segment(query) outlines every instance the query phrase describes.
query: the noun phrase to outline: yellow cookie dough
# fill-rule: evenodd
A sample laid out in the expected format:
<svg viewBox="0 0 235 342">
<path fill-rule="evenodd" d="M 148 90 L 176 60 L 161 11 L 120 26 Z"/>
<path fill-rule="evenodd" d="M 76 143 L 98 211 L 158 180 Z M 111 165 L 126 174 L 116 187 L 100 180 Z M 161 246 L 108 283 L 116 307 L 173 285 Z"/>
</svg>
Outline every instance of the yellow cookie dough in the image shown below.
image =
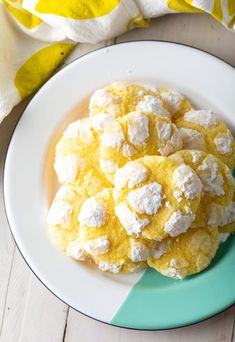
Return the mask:
<svg viewBox="0 0 235 342">
<path fill-rule="evenodd" d="M 130 238 L 120 223 L 114 212 L 113 188 L 106 188 L 101 192 L 94 196 L 87 199 L 82 205 L 78 214 L 78 220 L 80 224 L 79 236 L 79 240 L 84 249 L 85 252 L 90 255 L 92 259 L 102 271 L 106 271 L 114 273 L 135 271 L 133 270 L 146 266 L 146 261 L 149 254 L 149 250 L 147 242 Z"/>
<path fill-rule="evenodd" d="M 171 118 L 171 115 L 166 108 L 165 101 L 155 92 L 151 90 L 146 87 L 133 83 L 127 82 L 114 82 L 105 87 L 94 92 L 94 93 L 91 97 L 89 105 L 90 115 L 91 116 L 98 113 L 105 113 L 112 114 L 116 116 L 122 116 L 130 112 L 137 110 L 147 112 L 152 112 L 158 115 Z"/>
<path fill-rule="evenodd" d="M 99 164 L 101 169 L 109 181 L 113 183 L 115 171 L 122 166 L 127 162 L 148 155 L 168 155 L 182 148 L 182 141 L 178 130 L 174 124 L 167 118 L 159 117 L 154 114 L 135 111 L 114 120 L 105 127 L 104 131 L 100 136 L 100 153 Z"/>
<path fill-rule="evenodd" d="M 184 115 L 184 113 L 185 113 L 192 109 L 192 106 L 190 102 L 181 94 L 177 91 L 172 89 L 158 89 L 158 93 L 163 100 L 164 102 L 165 100 L 166 107 L 170 113 L 173 121 Z"/>
<path fill-rule="evenodd" d="M 98 137 L 101 131 L 102 132 L 105 125 L 110 119 L 106 116 L 97 115 L 92 118 L 89 118 L 78 120 L 69 125 L 58 142 L 56 146 L 54 167 L 60 183 L 65 184 L 72 184 L 82 189 L 83 192 L 90 196 L 100 191 L 105 187 L 110 186 L 110 184 L 104 176 L 99 168 L 98 157 L 99 141 Z"/>
<path fill-rule="evenodd" d="M 180 279 L 202 271 L 210 264 L 218 248 L 219 243 L 218 234 L 218 230 L 216 227 L 212 228 L 206 226 L 202 228 L 191 229 L 175 238 L 167 238 L 158 244 L 151 252 L 148 262 L 149 266 L 153 268 L 162 274 L 169 277 Z"/>
<path fill-rule="evenodd" d="M 201 198 L 202 184 L 200 180 L 193 170 L 185 164 L 181 164 L 167 157 L 157 156 L 147 156 L 127 163 L 115 173 L 114 190 L 114 198 L 116 203 L 115 212 L 124 228 L 130 236 L 141 236 L 145 238 L 159 241 L 168 236 L 176 236 L 188 230 L 195 217 Z"/>
<path fill-rule="evenodd" d="M 233 193 L 233 198 L 227 207 L 223 208 L 221 218 L 219 222 L 219 232 L 224 233 L 234 233 L 235 231 L 235 190 Z"/>
<path fill-rule="evenodd" d="M 196 218 L 193 223 L 193 227 L 202 227 L 205 225 L 218 225 L 221 217 L 223 208 L 229 205 L 232 199 L 233 190 L 232 187 L 232 179 L 230 171 L 226 165 L 219 159 L 212 155 L 202 151 L 192 150 L 181 150 L 172 155 L 170 158 L 186 164 L 190 166 L 193 169 L 200 179 L 203 185 L 202 198 L 196 214 Z"/>
<path fill-rule="evenodd" d="M 77 239 L 78 236 L 79 226 L 77 219 L 77 212 L 82 204 L 86 197 L 83 192 L 76 187 L 69 185 L 63 185 L 57 192 L 50 207 L 47 217 L 47 221 L 49 228 L 49 232 L 51 237 L 62 251 L 68 252 L 68 247 L 71 242 Z"/>
<path fill-rule="evenodd" d="M 223 122 L 216 117 L 215 114 L 208 110 L 191 110 L 186 112 L 182 117 L 175 121 L 176 126 L 178 127 L 181 133 L 183 141 L 183 149 L 196 149 L 205 151 L 212 154 L 221 159 L 232 171 L 235 165 L 235 142 L 233 137 L 230 131 Z"/>
</svg>

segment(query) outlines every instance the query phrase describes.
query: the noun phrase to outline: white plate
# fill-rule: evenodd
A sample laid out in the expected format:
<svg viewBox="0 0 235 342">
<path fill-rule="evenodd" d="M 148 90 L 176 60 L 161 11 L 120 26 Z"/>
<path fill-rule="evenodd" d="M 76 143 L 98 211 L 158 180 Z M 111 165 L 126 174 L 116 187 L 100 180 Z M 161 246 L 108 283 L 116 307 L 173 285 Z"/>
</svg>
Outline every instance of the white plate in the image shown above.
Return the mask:
<svg viewBox="0 0 235 342">
<path fill-rule="evenodd" d="M 189 318 L 182 322 L 169 321 L 164 324 L 150 319 L 146 322 L 140 323 L 136 319 L 129 317 L 127 321 L 115 320 L 115 316 L 120 306 L 124 305 L 129 292 L 133 291 L 133 286 L 142 276 L 144 272 L 128 275 L 113 275 L 105 274 L 81 264 L 77 264 L 66 257 L 52 244 L 48 236 L 47 227 L 45 219 L 48 207 L 48 203 L 45 193 L 45 160 L 51 140 L 58 128 L 67 118 L 68 112 L 77 104 L 97 89 L 113 81 L 120 80 L 134 81 L 155 86 L 175 88 L 184 94 L 198 107 L 212 109 L 234 129 L 235 125 L 234 111 L 235 107 L 235 96 L 231 90 L 235 84 L 235 73 L 233 68 L 215 57 L 198 50 L 184 46 L 165 42 L 141 41 L 116 45 L 93 52 L 73 62 L 55 75 L 43 86 L 28 105 L 19 122 L 10 143 L 5 166 L 4 181 L 4 189 L 6 210 L 10 226 L 17 244 L 23 256 L 33 271 L 46 286 L 56 295 L 68 304 L 83 313 L 101 321 L 134 328 L 164 328 L 191 323 L 204 317 L 203 315 L 193 318 Z M 208 312 L 207 316 L 215 312 Z"/>
</svg>

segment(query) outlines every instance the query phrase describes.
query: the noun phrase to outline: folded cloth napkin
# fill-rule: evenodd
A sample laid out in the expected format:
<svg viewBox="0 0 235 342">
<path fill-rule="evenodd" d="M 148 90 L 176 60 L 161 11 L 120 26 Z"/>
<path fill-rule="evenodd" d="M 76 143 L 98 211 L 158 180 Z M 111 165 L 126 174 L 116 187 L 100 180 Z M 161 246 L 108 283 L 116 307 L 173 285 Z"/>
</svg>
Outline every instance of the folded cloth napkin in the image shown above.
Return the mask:
<svg viewBox="0 0 235 342">
<path fill-rule="evenodd" d="M 13 106 L 39 88 L 50 76 L 55 69 L 68 54 L 78 42 L 96 43 L 119 35 L 136 27 L 147 27 L 151 18 L 170 13 L 186 12 L 199 13 L 208 12 L 230 30 L 235 31 L 235 0 L 102 0 L 0 0 L 0 39 L 1 43 L 0 64 L 0 121 L 10 112 Z"/>
</svg>

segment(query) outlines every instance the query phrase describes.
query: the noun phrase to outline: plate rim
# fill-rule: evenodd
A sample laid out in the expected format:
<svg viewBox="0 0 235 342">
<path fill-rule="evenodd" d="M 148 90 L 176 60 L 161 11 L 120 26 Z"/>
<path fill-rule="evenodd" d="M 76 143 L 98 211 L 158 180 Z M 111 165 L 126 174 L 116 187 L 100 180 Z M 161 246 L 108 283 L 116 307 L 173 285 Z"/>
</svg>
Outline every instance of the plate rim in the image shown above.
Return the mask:
<svg viewBox="0 0 235 342">
<path fill-rule="evenodd" d="M 167 328 L 136 328 L 119 325 L 115 324 L 111 322 L 107 322 L 91 316 L 87 314 L 82 312 L 76 308 L 70 305 L 51 290 L 37 274 L 29 264 L 21 249 L 19 247 L 12 230 L 8 216 L 7 211 L 5 197 L 5 185 L 6 163 L 7 157 L 9 152 L 9 148 L 16 129 L 20 121 L 28 107 L 44 86 L 50 82 L 55 76 L 73 63 L 82 58 L 88 55 L 95 53 L 100 50 L 104 50 L 111 47 L 119 45 L 124 45 L 134 43 L 138 43 L 155 42 L 159 43 L 176 45 L 196 50 L 200 52 L 216 59 L 221 62 L 227 66 L 231 67 L 231 70 L 235 71 L 235 67 L 230 63 L 226 61 L 222 58 L 214 54 L 197 47 L 188 44 L 157 39 L 143 39 L 139 40 L 134 40 L 123 42 L 116 43 L 106 46 L 98 48 L 92 51 L 86 53 L 74 59 L 52 75 L 49 79 L 45 81 L 41 87 L 35 92 L 32 94 L 30 99 L 16 122 L 9 139 L 4 161 L 3 164 L 3 175 L 2 179 L 3 189 L 3 207 L 10 232 L 14 242 L 24 261 L 34 275 L 47 290 L 62 302 L 77 312 L 83 315 L 96 321 L 107 325 L 130 330 L 145 331 L 165 331 L 174 329 L 178 329 L 190 326 L 196 325 L 209 319 L 219 314 L 224 312 L 235 305 L 235 301 L 231 305 L 227 305 L 220 310 L 215 311 L 214 313 L 208 315 L 202 319 L 199 319 L 187 324 L 179 325 L 172 326 Z"/>
</svg>

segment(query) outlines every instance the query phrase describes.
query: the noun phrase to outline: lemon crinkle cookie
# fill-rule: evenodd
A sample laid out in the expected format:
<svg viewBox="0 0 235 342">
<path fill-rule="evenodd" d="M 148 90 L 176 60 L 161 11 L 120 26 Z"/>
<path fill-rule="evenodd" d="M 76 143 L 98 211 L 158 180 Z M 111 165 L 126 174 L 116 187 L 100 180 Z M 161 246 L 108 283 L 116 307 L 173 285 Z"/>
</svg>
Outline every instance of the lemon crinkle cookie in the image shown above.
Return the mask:
<svg viewBox="0 0 235 342">
<path fill-rule="evenodd" d="M 137 110 L 145 112 L 151 112 L 161 116 L 170 118 L 172 116 L 167 109 L 165 101 L 155 92 L 151 90 L 146 87 L 136 84 L 127 82 L 114 82 L 105 87 L 94 92 L 94 93 L 91 97 L 89 105 L 90 115 L 92 116 L 100 112 L 111 114 L 115 115 L 116 117 L 121 116 L 133 111 Z"/>
<path fill-rule="evenodd" d="M 178 130 L 174 124 L 167 118 L 157 116 L 152 113 L 147 113 L 135 111 L 128 114 L 120 118 L 115 119 L 106 126 L 103 132 L 100 136 L 100 153 L 99 162 L 101 170 L 112 184 L 114 179 L 114 174 L 118 168 L 122 167 L 127 162 L 148 155 L 168 155 L 182 148 L 182 141 Z"/>
<path fill-rule="evenodd" d="M 61 137 L 56 146 L 54 167 L 60 183 L 65 184 L 73 184 L 83 189 L 88 195 L 92 195 L 100 191 L 105 187 L 110 186 L 110 184 L 104 176 L 99 168 L 98 157 L 98 136 L 103 130 L 105 126 L 112 118 L 106 115 L 99 114 L 91 118 L 89 118 L 78 120 L 70 124 Z"/>
<path fill-rule="evenodd" d="M 219 229 L 220 233 L 234 233 L 235 231 L 235 190 L 234 190 L 232 199 L 229 203 L 228 206 L 223 208 L 220 219 L 219 224 Z"/>
<path fill-rule="evenodd" d="M 78 221 L 80 225 L 79 236 L 80 245 L 82 245 L 85 253 L 89 254 L 92 259 L 102 271 L 108 271 L 113 273 L 124 272 L 129 272 L 146 266 L 146 261 L 149 254 L 149 242 L 141 240 L 130 239 L 125 230 L 120 223 L 114 212 L 113 189 L 107 188 L 94 196 L 88 198 L 82 205 L 78 214 Z"/>
<path fill-rule="evenodd" d="M 196 212 L 200 202 L 202 188 L 202 184 L 200 180 L 193 170 L 188 166 L 177 162 L 166 157 L 158 156 L 147 156 L 127 163 L 116 172 L 114 183 L 114 198 L 116 203 L 115 212 L 128 235 L 133 236 L 141 236 L 145 238 L 159 241 L 168 236 L 176 236 L 188 230 L 195 217 Z"/>
<path fill-rule="evenodd" d="M 95 196 L 87 197 L 85 195 L 69 185 L 63 185 L 58 191 L 53 201 L 48 214 L 47 220 L 51 237 L 55 241 L 59 248 L 65 252 L 70 257 L 78 261 L 83 261 L 87 260 L 95 262 L 102 271 L 107 271 L 112 273 L 127 272 L 131 272 L 146 267 L 146 261 L 149 254 L 149 247 L 151 243 L 133 239 L 130 239 L 114 214 L 112 195 L 112 189 L 107 188 Z"/>
<path fill-rule="evenodd" d="M 220 159 L 232 170 L 235 165 L 235 142 L 233 137 L 230 131 L 226 126 L 214 113 L 209 110 L 194 110 L 192 109 L 184 114 L 182 117 L 175 121 L 176 126 L 178 127 L 182 136 L 183 144 L 183 149 L 196 149 L 205 151 L 209 153 L 213 154 Z"/>
<path fill-rule="evenodd" d="M 232 199 L 233 190 L 232 189 L 232 179 L 230 171 L 226 165 L 220 160 L 214 156 L 203 151 L 191 150 L 181 150 L 170 156 L 170 158 L 189 165 L 199 177 L 203 186 L 202 189 L 202 195 L 199 207 L 196 214 L 196 218 L 192 225 L 195 227 L 201 227 L 209 225 L 213 225 L 218 226 L 220 221 L 223 209 L 228 206 Z"/>
<path fill-rule="evenodd" d="M 180 117 L 186 112 L 192 109 L 192 106 L 190 102 L 181 94 L 177 91 L 172 89 L 158 89 L 158 93 L 160 96 L 165 102 L 166 107 L 170 113 L 173 121 Z"/>
<path fill-rule="evenodd" d="M 206 226 L 201 228 L 190 229 L 177 237 L 167 238 L 162 241 L 152 249 L 151 253 L 148 259 L 148 264 L 163 275 L 177 279 L 181 279 L 187 276 L 200 272 L 208 266 L 212 260 L 218 248 L 219 243 L 218 232 L 218 227 L 210 228 Z"/>
<path fill-rule="evenodd" d="M 62 186 L 57 192 L 53 200 L 48 213 L 47 218 L 47 222 L 49 227 L 49 231 L 52 238 L 58 246 L 58 247 L 69 255 L 72 253 L 72 248 L 70 244 L 78 238 L 79 225 L 76 216 L 76 211 L 82 204 L 86 197 L 83 193 L 76 188 L 68 184 Z M 85 255 L 80 248 L 80 253 L 77 249 L 77 254 L 76 258 L 79 260 L 84 260 Z"/>
</svg>

